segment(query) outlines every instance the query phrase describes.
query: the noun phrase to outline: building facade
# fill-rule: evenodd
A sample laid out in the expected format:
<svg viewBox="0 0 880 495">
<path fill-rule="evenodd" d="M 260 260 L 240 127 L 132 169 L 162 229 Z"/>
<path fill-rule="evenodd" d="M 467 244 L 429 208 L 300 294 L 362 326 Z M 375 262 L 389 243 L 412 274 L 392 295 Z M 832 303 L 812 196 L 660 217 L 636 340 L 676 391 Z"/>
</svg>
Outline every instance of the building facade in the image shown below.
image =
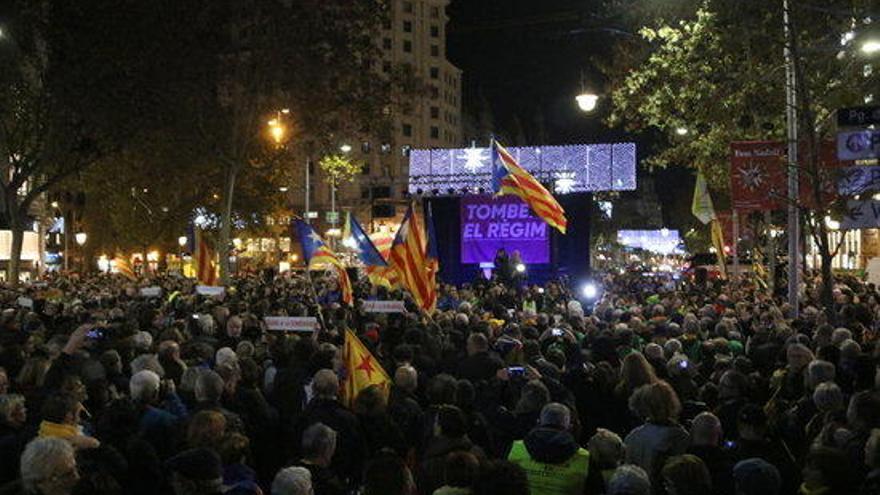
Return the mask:
<svg viewBox="0 0 880 495">
<path fill-rule="evenodd" d="M 404 210 L 408 173 L 409 150 L 416 148 L 443 148 L 460 146 L 462 139 L 461 106 L 461 71 L 446 58 L 446 27 L 449 20 L 445 10 L 450 0 L 388 0 L 388 14 L 377 41 L 383 56 L 374 66 L 381 77 L 390 77 L 395 70 L 410 71 L 420 83 L 419 93 L 403 98 L 394 98 L 388 110 L 394 126 L 389 140 L 376 137 L 366 137 L 362 143 L 351 143 L 353 158 L 364 163 L 363 173 L 352 182 L 340 185 L 336 198 L 337 206 L 349 208 L 356 213 L 367 230 L 375 230 L 383 226 L 390 228 L 400 220 Z M 328 208 L 330 199 L 329 185 L 322 185 L 316 196 L 314 209 Z"/>
<path fill-rule="evenodd" d="M 346 211 L 353 212 L 368 232 L 395 232 L 405 212 L 408 200 L 409 150 L 424 148 L 453 148 L 462 145 L 461 78 L 462 72 L 447 59 L 447 7 L 450 0 L 387 0 L 387 15 L 375 42 L 382 56 L 372 64 L 377 76 L 389 78 L 398 71 L 410 74 L 417 83 L 417 93 L 404 97 L 394 96 L 386 112 L 393 126 L 389 136 L 362 136 L 340 144 L 340 152 L 363 164 L 362 171 L 352 181 L 339 184 L 335 192 L 317 164 L 317 157 L 310 163 L 310 178 L 309 210 L 318 215 L 310 220 L 322 235 L 331 240 L 341 233 Z M 266 263 L 273 259 L 296 264 L 298 247 L 285 232 L 272 237 L 242 240 L 235 250 L 241 256 Z M 305 207 L 304 196 L 291 190 L 292 206 L 296 209 Z M 289 217 L 266 219 L 269 226 L 289 224 Z M 331 214 L 331 205 L 334 201 L 337 213 L 335 219 Z"/>
</svg>

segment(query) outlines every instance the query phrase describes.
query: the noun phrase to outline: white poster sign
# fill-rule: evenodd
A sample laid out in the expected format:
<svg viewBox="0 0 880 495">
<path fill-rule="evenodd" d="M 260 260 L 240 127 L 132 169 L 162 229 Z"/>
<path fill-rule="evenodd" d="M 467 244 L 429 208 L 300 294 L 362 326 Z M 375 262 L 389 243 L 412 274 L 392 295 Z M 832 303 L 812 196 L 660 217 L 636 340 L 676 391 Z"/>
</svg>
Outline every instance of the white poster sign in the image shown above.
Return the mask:
<svg viewBox="0 0 880 495">
<path fill-rule="evenodd" d="M 397 300 L 368 300 L 363 302 L 363 305 L 365 312 L 372 313 L 402 313 L 406 312 L 404 302 Z"/>
<path fill-rule="evenodd" d="M 31 298 L 25 297 L 19 297 L 17 301 L 18 306 L 22 307 L 23 308 L 33 309 L 33 301 Z"/>
<path fill-rule="evenodd" d="M 152 286 L 150 287 L 144 287 L 140 289 L 140 295 L 143 297 L 152 298 L 161 296 L 161 287 L 157 286 Z"/>
<path fill-rule="evenodd" d="M 319 326 L 317 318 L 313 317 L 272 317 L 266 316 L 264 320 L 267 329 L 271 331 L 282 331 L 309 332 L 317 330 Z"/>
<path fill-rule="evenodd" d="M 198 285 L 196 288 L 196 293 L 200 295 L 217 297 L 225 295 L 225 286 L 212 286 Z"/>
</svg>

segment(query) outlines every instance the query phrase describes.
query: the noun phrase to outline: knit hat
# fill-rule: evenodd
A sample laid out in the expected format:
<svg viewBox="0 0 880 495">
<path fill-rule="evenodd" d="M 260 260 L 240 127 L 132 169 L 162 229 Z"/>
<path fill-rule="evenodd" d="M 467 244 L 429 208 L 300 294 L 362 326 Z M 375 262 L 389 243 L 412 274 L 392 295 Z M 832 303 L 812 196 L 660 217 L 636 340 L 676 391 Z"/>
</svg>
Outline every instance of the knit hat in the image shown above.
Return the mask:
<svg viewBox="0 0 880 495">
<path fill-rule="evenodd" d="M 736 483 L 737 492 L 746 495 L 777 495 L 781 486 L 781 478 L 778 469 L 764 460 L 759 458 L 751 458 L 738 462 L 733 469 L 733 476 Z"/>
</svg>

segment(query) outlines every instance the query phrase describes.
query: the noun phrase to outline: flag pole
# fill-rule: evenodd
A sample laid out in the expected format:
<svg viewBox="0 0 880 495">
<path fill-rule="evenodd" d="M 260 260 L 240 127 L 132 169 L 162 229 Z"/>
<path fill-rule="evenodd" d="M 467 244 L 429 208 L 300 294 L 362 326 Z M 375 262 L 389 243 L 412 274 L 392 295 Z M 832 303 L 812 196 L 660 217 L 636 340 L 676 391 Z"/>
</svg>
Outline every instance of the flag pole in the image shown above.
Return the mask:
<svg viewBox="0 0 880 495">
<path fill-rule="evenodd" d="M 319 320 L 322 329 L 326 330 L 326 324 L 321 307 L 314 284 L 311 274 L 310 267 L 307 265 L 305 270 L 314 303 L 317 309 L 318 320 Z M 315 338 L 317 338 L 317 331 L 315 334 Z"/>
</svg>

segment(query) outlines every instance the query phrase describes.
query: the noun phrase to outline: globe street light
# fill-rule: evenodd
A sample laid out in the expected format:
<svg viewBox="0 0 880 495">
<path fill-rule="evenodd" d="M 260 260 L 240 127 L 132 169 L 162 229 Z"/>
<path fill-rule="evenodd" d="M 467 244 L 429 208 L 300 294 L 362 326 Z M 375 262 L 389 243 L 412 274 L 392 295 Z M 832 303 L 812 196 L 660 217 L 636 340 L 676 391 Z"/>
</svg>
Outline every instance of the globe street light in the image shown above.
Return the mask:
<svg viewBox="0 0 880 495">
<path fill-rule="evenodd" d="M 880 40 L 875 40 L 871 39 L 873 40 L 868 40 L 863 43 L 861 49 L 864 54 L 868 55 L 872 55 L 880 52 Z"/>
<path fill-rule="evenodd" d="M 344 144 L 340 146 L 340 151 L 344 153 L 348 153 L 351 152 L 352 148 L 351 146 L 347 144 Z"/>
<path fill-rule="evenodd" d="M 77 244 L 81 247 L 87 242 L 87 234 L 84 232 L 77 232 L 75 235 L 75 240 Z"/>
<path fill-rule="evenodd" d="M 181 248 L 185 247 L 188 242 L 188 240 L 187 236 L 180 236 L 177 241 L 178 241 L 178 243 Z"/>
<path fill-rule="evenodd" d="M 590 92 L 585 91 L 580 94 L 576 96 L 576 101 L 579 108 L 584 112 L 592 112 L 596 108 L 599 97 L 595 94 Z"/>
<path fill-rule="evenodd" d="M 286 129 L 283 123 L 280 118 L 275 118 L 268 121 L 269 131 L 270 135 L 276 144 L 276 145 L 280 145 L 283 143 L 286 133 Z"/>
</svg>

